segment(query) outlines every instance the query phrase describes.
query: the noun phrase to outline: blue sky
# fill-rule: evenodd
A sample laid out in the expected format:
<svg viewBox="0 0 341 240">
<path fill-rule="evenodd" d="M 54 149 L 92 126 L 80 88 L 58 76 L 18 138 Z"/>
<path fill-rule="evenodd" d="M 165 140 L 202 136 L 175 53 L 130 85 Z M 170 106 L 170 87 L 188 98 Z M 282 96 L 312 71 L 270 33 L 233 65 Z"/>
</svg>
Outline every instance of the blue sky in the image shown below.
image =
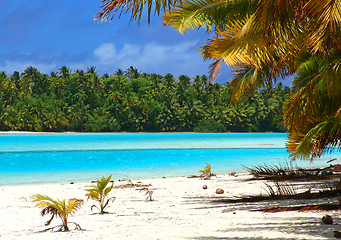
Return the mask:
<svg viewBox="0 0 341 240">
<path fill-rule="evenodd" d="M 207 74 L 209 62 L 204 62 L 198 52 L 198 48 L 204 44 L 209 35 L 204 31 L 190 31 L 182 35 L 170 27 L 163 27 L 161 19 L 156 17 L 152 19 L 151 24 L 147 24 L 147 19 L 143 19 L 140 25 L 133 22 L 129 23 L 130 15 L 124 15 L 119 19 L 115 18 L 112 22 L 96 23 L 92 20 L 100 8 L 100 0 L 36 0 L 32 1 L 22 0 L 5 1 L 0 0 L 0 6 L 2 13 L 0 17 L 0 70 L 5 71 L 10 74 L 14 71 L 22 71 L 29 66 L 34 66 L 44 73 L 48 74 L 52 71 L 56 71 L 64 65 L 72 69 L 86 69 L 94 65 L 100 74 L 106 73 L 111 74 L 119 68 L 124 70 L 132 65 L 142 72 L 163 74 L 172 73 L 175 77 L 184 74 L 193 77 L 197 75 Z M 230 79 L 230 69 L 225 65 L 217 82 L 224 82 Z"/>
</svg>

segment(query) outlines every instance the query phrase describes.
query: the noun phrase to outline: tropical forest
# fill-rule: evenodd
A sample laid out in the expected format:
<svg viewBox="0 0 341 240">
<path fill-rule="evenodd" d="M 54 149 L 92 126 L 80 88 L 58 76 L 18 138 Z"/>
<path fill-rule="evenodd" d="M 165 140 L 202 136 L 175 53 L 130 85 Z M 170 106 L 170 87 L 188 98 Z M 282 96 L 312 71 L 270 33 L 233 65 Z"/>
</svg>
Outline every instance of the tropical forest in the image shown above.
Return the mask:
<svg viewBox="0 0 341 240">
<path fill-rule="evenodd" d="M 291 96 L 289 88 L 279 84 L 272 88 L 266 88 L 259 90 L 256 94 L 238 101 L 231 101 L 230 83 L 210 83 L 207 76 L 197 76 L 193 78 L 183 75 L 175 77 L 171 74 L 162 75 L 142 73 L 132 66 L 126 70 L 118 69 L 111 77 L 107 74 L 99 76 L 95 67 L 91 67 L 86 70 L 71 70 L 65 66 L 47 76 L 34 67 L 28 67 L 23 73 L 15 72 L 9 76 L 3 71 L 0 75 L 0 131 L 29 131 L 60 132 L 64 131 L 109 132 L 125 131 L 130 132 L 251 132 L 267 131 L 280 132 L 285 131 L 282 119 L 282 103 Z"/>
</svg>

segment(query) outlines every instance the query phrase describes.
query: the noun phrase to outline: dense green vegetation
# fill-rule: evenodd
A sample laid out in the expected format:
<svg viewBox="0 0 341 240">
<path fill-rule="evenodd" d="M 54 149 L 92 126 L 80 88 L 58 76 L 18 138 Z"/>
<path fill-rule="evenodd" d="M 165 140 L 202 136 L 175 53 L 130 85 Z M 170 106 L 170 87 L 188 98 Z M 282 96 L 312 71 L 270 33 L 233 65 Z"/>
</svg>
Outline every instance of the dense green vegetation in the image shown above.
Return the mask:
<svg viewBox="0 0 341 240">
<path fill-rule="evenodd" d="M 29 67 L 22 73 L 14 72 L 10 77 L 5 72 L 0 73 L 0 130 L 33 131 L 87 131 L 91 132 L 142 131 L 154 132 L 169 131 L 223 132 L 230 131 L 236 132 L 251 131 L 284 131 L 283 123 L 279 121 L 282 117 L 282 102 L 289 97 L 289 89 L 280 85 L 272 89 L 264 89 L 253 96 L 231 104 L 228 84 L 210 84 L 206 76 L 196 76 L 193 80 L 183 74 L 176 79 L 170 74 L 162 75 L 141 73 L 135 68 L 131 67 L 124 71 L 118 69 L 112 77 L 105 74 L 101 77 L 97 74 L 95 67 L 91 67 L 87 71 L 77 70 L 73 72 L 66 67 L 61 67 L 58 73 L 43 74 L 33 67 Z"/>
</svg>

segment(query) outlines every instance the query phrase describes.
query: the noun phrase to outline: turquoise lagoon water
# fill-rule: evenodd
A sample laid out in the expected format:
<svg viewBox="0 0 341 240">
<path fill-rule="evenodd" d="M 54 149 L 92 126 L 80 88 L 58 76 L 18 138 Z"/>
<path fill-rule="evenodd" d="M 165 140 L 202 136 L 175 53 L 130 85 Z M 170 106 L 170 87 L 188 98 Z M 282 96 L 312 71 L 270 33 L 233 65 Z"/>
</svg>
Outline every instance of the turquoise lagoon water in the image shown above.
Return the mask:
<svg viewBox="0 0 341 240">
<path fill-rule="evenodd" d="M 286 133 L 232 133 L 210 134 L 188 133 L 144 134 L 138 133 L 136 134 L 7 134 L 0 135 L 0 185 L 15 184 L 81 181 L 87 181 L 97 179 L 104 175 L 112 174 L 114 179 L 123 179 L 127 177 L 131 179 L 178 176 L 185 176 L 197 174 L 199 170 L 205 167 L 205 161 L 212 165 L 212 171 L 218 173 L 225 173 L 233 171 L 245 171 L 241 165 L 245 166 L 280 164 L 285 165 L 289 160 L 289 155 L 285 150 Z M 327 160 L 336 157 L 341 158 L 341 154 L 325 155 L 321 160 L 317 160 L 312 164 L 308 161 L 296 161 L 295 165 L 306 167 L 328 166 Z"/>
</svg>

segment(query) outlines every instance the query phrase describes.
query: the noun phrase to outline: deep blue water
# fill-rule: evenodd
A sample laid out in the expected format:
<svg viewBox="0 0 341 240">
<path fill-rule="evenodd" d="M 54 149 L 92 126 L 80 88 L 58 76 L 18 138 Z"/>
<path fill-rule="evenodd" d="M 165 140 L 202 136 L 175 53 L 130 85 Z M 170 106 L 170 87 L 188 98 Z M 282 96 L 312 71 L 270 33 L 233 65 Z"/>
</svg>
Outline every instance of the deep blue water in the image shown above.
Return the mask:
<svg viewBox="0 0 341 240">
<path fill-rule="evenodd" d="M 280 164 L 284 165 L 290 160 L 285 148 L 286 134 L 282 133 L 233 133 L 215 134 L 169 133 L 167 134 L 35 134 L 13 135 L 0 135 L 0 185 L 29 183 L 52 182 L 85 181 L 97 179 L 104 175 L 113 174 L 113 179 L 132 178 L 144 178 L 194 175 L 201 169 L 205 167 L 205 161 L 212 165 L 212 171 L 218 173 L 226 173 L 232 171 L 243 171 L 242 165 L 251 166 L 265 164 Z M 320 166 L 327 166 L 327 160 L 336 157 L 341 157 L 341 153 L 326 156 L 321 160 L 317 160 L 312 164 L 308 161 L 297 161 L 296 165 L 313 167 Z"/>
</svg>

